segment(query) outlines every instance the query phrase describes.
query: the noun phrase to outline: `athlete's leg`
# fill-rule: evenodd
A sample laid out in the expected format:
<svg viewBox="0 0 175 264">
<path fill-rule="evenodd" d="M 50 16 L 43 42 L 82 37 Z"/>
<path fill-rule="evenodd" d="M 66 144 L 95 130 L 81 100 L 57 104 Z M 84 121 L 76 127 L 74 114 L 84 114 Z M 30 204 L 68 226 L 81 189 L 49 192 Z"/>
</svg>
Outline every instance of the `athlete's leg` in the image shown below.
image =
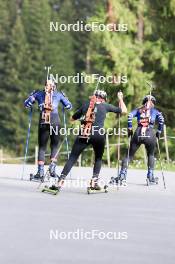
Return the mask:
<svg viewBox="0 0 175 264">
<path fill-rule="evenodd" d="M 133 136 L 131 140 L 129 151 L 129 155 L 128 156 L 128 151 L 127 149 L 125 157 L 122 161 L 122 164 L 119 176 L 115 177 L 112 177 L 110 183 L 113 184 L 118 184 L 119 180 L 121 185 L 122 184 L 126 182 L 127 170 L 129 164 L 133 159 L 136 152 L 140 146 L 141 144 L 139 138 L 138 129 L 137 129 Z"/>
<path fill-rule="evenodd" d="M 50 136 L 50 141 L 51 155 L 50 157 L 51 161 L 56 162 L 57 160 L 57 154 L 60 137 L 59 128 L 59 126 L 57 130 L 55 126 L 54 132 L 53 130 Z"/>
<path fill-rule="evenodd" d="M 126 169 L 126 171 L 129 164 L 133 159 L 135 154 L 139 147 L 140 147 L 141 143 L 138 142 L 138 140 L 135 140 L 134 137 L 131 141 L 129 152 L 129 158 L 128 155 L 128 150 L 125 157 L 122 161 L 122 168 L 120 169 Z"/>
<path fill-rule="evenodd" d="M 45 155 L 47 144 L 49 138 L 50 132 L 49 125 L 39 125 L 38 136 L 39 149 L 38 156 L 38 163 L 40 164 L 44 164 L 45 159 Z"/>
<path fill-rule="evenodd" d="M 144 142 L 147 153 L 148 160 L 147 167 L 148 165 L 148 170 L 147 177 L 150 178 L 151 181 L 154 180 L 154 176 L 153 172 L 154 174 L 155 159 L 154 155 L 156 146 L 156 135 L 155 137 L 154 133 L 152 129 L 150 132 L 150 137 L 145 139 L 145 142 Z"/>
<path fill-rule="evenodd" d="M 49 137 L 49 125 L 39 125 L 38 132 L 38 142 L 39 146 L 38 157 L 38 171 L 36 175 L 34 175 L 35 180 L 36 179 L 39 179 L 44 177 L 44 167 L 45 157 L 45 153 L 47 145 L 47 144 Z"/>
<path fill-rule="evenodd" d="M 93 170 L 93 177 L 98 177 L 101 169 L 103 153 L 104 153 L 105 143 L 105 137 L 103 136 L 97 135 L 99 136 L 96 136 L 92 137 L 91 142 L 92 145 L 94 150 L 95 156 L 95 160 Z"/>
<path fill-rule="evenodd" d="M 61 173 L 61 176 L 66 177 L 77 160 L 79 156 L 83 151 L 89 144 L 90 143 L 88 143 L 84 140 L 83 140 L 78 137 L 77 137 L 73 145 L 72 150 L 70 156 L 63 169 Z"/>
<path fill-rule="evenodd" d="M 101 190 L 101 188 L 98 184 L 98 179 L 100 172 L 102 163 L 102 159 L 104 151 L 105 145 L 105 137 L 97 134 L 98 135 L 94 135 L 91 139 L 90 142 L 92 145 L 94 150 L 95 156 L 95 160 L 93 170 L 93 176 L 91 180 L 90 185 L 91 189 L 97 190 Z"/>
<path fill-rule="evenodd" d="M 52 131 L 50 135 L 50 140 L 51 156 L 50 155 L 51 162 L 49 168 L 50 176 L 55 178 L 56 177 L 57 179 L 58 175 L 56 173 L 56 165 L 58 153 L 57 154 L 58 150 L 58 146 L 60 137 L 59 128 L 59 126 L 55 126 L 53 131 L 53 128 Z"/>
</svg>

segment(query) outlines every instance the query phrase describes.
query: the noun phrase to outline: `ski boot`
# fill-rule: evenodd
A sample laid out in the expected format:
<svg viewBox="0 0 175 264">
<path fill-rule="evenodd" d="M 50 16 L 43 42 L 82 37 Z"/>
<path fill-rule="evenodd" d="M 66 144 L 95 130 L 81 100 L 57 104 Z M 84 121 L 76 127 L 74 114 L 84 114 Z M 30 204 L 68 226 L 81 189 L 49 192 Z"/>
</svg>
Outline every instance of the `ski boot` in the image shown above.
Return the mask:
<svg viewBox="0 0 175 264">
<path fill-rule="evenodd" d="M 43 182 L 44 180 L 44 164 L 40 165 L 39 163 L 38 168 L 38 170 L 36 174 L 35 175 L 31 174 L 30 175 L 30 181 L 34 180 L 35 181 L 39 181 Z"/>
<path fill-rule="evenodd" d="M 105 192 L 105 193 L 109 192 L 107 190 L 108 186 L 106 185 L 105 185 L 102 187 L 99 186 L 98 181 L 98 177 L 93 177 L 90 182 L 90 185 L 87 189 L 87 193 L 89 194 L 94 193 L 101 193 Z"/>
<path fill-rule="evenodd" d="M 58 176 L 58 181 L 56 186 L 54 187 L 57 188 L 58 192 L 59 192 L 62 187 L 64 183 L 65 179 L 66 176 L 62 174 L 61 174 L 59 178 Z"/>
<path fill-rule="evenodd" d="M 101 189 L 101 188 L 98 183 L 98 179 L 99 178 L 96 177 L 92 178 L 90 182 L 90 186 L 91 190 L 93 190 L 100 191 Z"/>
<path fill-rule="evenodd" d="M 50 166 L 49 164 L 49 174 L 50 178 L 49 183 L 49 189 L 53 190 L 57 190 L 56 184 L 57 184 L 59 176 L 57 175 L 55 169 L 56 171 L 56 164 L 54 162 L 51 162 Z"/>
<path fill-rule="evenodd" d="M 119 176 L 115 177 L 111 177 L 111 179 L 109 183 L 112 185 L 115 185 L 126 186 L 126 177 L 127 171 L 128 170 L 124 169 L 122 171 L 121 169 Z"/>
<path fill-rule="evenodd" d="M 147 186 L 151 185 L 152 184 L 158 184 L 158 177 L 154 177 L 153 172 L 153 170 L 148 170 L 147 177 L 146 183 L 147 181 Z"/>
<path fill-rule="evenodd" d="M 58 174 L 57 176 L 55 169 L 56 171 L 56 164 L 54 162 L 51 162 L 50 166 L 49 164 L 49 171 L 50 177 L 57 178 L 59 178 Z"/>
</svg>

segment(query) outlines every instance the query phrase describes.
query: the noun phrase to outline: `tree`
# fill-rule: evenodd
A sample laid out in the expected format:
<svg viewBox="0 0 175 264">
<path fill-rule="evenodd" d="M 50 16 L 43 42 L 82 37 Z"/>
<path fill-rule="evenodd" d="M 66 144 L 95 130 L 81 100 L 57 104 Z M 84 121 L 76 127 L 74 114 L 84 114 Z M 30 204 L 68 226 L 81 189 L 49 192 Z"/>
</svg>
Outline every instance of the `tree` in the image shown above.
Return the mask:
<svg viewBox="0 0 175 264">
<path fill-rule="evenodd" d="M 167 0 L 165 1 L 149 1 L 149 9 L 152 11 L 148 13 L 148 18 L 150 22 L 149 33 L 148 31 L 147 37 L 145 53 L 144 58 L 145 64 L 145 68 L 150 71 L 155 71 L 155 76 L 154 81 L 156 85 L 155 94 L 158 100 L 158 104 L 160 109 L 164 114 L 166 118 L 166 124 L 175 129 L 175 112 L 174 101 L 171 99 L 175 97 L 174 82 L 175 84 L 175 52 L 174 50 L 175 34 L 174 22 L 175 18 L 175 6 L 173 0 Z"/>
<path fill-rule="evenodd" d="M 21 12 L 22 19 L 26 36 L 29 47 L 30 54 L 29 54 L 31 62 L 31 85 L 34 89 L 38 89 L 38 88 L 44 81 L 44 67 L 47 62 L 47 58 L 45 57 L 45 53 L 47 49 L 48 37 L 49 28 L 50 12 L 50 6 L 47 1 L 43 0 L 34 1 L 36 0 L 24 0 L 22 7 Z"/>
<path fill-rule="evenodd" d="M 7 3 L 5 1 L 1 0 L 0 1 L 0 76 L 1 80 L 0 89 L 4 90 L 3 89 L 4 75 L 5 62 L 6 54 L 8 47 L 9 40 L 10 24 L 10 20 L 7 7 Z"/>
<path fill-rule="evenodd" d="M 113 22 L 119 29 L 119 25 L 127 22 L 128 28 L 128 32 L 103 31 L 105 32 L 93 32 L 91 38 L 91 63 L 93 66 L 93 70 L 96 70 L 100 72 L 104 75 L 123 75 L 127 76 L 128 83 L 117 87 L 124 89 L 125 93 L 128 97 L 128 103 L 132 97 L 131 107 L 139 103 L 141 98 L 145 93 L 146 80 L 152 79 L 153 72 L 148 72 L 144 70 L 143 56 L 144 52 L 143 37 L 144 37 L 143 26 L 143 19 L 144 15 L 143 10 L 141 10 L 142 1 L 137 1 L 137 8 L 134 1 L 128 1 L 128 4 L 124 1 L 109 0 L 106 7 L 100 5 L 97 15 L 93 19 L 93 20 L 106 24 Z M 105 89 L 111 94 L 111 98 L 115 98 L 114 93 L 114 88 L 108 84 Z"/>
<path fill-rule="evenodd" d="M 46 55 L 47 63 L 49 65 L 53 65 L 53 67 L 52 71 L 54 75 L 62 76 L 62 75 L 66 76 L 66 77 L 75 75 L 74 62 L 73 38 L 72 37 L 70 33 L 71 32 L 65 31 L 66 32 L 58 31 L 48 31 L 48 39 Z M 55 5 L 53 5 L 51 14 L 50 21 L 54 23 L 64 24 L 68 24 L 69 16 L 68 14 L 72 11 L 72 6 L 71 2 L 66 0 L 59 6 L 59 10 L 56 8 L 55 10 Z M 58 89 L 60 90 L 64 90 L 64 91 L 71 101 L 75 102 L 75 99 L 76 95 L 74 91 L 75 89 L 75 84 L 71 83 L 64 83 L 66 84 L 59 83 L 58 85 Z"/>
<path fill-rule="evenodd" d="M 22 147 L 24 142 L 24 128 L 21 124 L 25 124 L 25 114 L 21 111 L 23 106 L 22 101 L 24 94 L 24 90 L 26 89 L 25 82 L 27 76 L 28 64 L 29 66 L 28 48 L 24 32 L 23 26 L 21 22 L 21 17 L 18 15 L 16 21 L 12 30 L 12 35 L 11 33 L 9 48 L 7 54 L 7 58 L 5 70 L 5 77 L 6 75 L 5 84 L 5 88 L 2 94 L 2 98 L 1 107 L 4 109 L 1 115 L 5 112 L 4 116 L 1 116 L 3 127 L 3 136 L 8 140 L 8 144 L 13 148 L 16 149 L 18 154 L 21 154 Z"/>
</svg>

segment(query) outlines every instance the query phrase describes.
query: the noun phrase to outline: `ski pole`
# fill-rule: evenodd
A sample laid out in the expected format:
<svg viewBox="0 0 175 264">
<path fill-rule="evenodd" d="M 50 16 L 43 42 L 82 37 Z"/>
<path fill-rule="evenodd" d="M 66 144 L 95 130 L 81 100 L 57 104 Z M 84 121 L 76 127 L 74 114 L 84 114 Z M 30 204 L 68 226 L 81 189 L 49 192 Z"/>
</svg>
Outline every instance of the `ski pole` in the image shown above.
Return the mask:
<svg viewBox="0 0 175 264">
<path fill-rule="evenodd" d="M 63 114 L 63 118 L 65 133 L 66 133 L 65 136 L 66 143 L 67 153 L 67 157 L 69 160 L 69 146 L 67 134 L 67 129 L 66 116 L 65 111 L 63 106 L 62 110 Z"/>
<path fill-rule="evenodd" d="M 117 153 L 118 151 L 117 157 L 118 155 L 117 159 L 118 157 L 118 163 L 117 167 L 118 173 L 118 177 L 119 179 L 120 165 L 120 130 L 121 124 L 120 119 L 120 115 L 119 113 L 118 120 L 118 128 L 119 132 L 118 141 L 118 146 Z"/>
<path fill-rule="evenodd" d="M 26 140 L 25 153 L 23 165 L 21 180 L 23 180 L 24 174 L 24 170 L 26 163 L 27 156 L 29 143 L 30 133 L 31 129 L 32 117 L 32 108 L 31 106 L 29 113 L 28 121 L 29 119 L 28 126 L 27 138 Z"/>
<path fill-rule="evenodd" d="M 149 87 L 149 93 L 151 97 L 152 93 L 152 92 L 155 88 L 155 86 L 153 85 L 154 84 L 147 81 L 146 82 Z"/>
<path fill-rule="evenodd" d="M 50 75 L 50 71 L 53 65 L 49 65 L 51 66 L 45 66 L 45 70 L 47 70 L 47 82 L 49 79 Z"/>
<path fill-rule="evenodd" d="M 160 163 L 162 176 L 164 187 L 164 189 L 166 189 L 166 185 L 165 180 L 163 167 L 161 155 L 159 141 L 157 137 L 157 144 L 159 156 Z"/>
<path fill-rule="evenodd" d="M 100 78 L 99 76 L 95 89 L 95 91 L 99 89 L 98 88 L 100 82 Z"/>
<path fill-rule="evenodd" d="M 118 151 L 117 157 L 118 155 L 118 164 L 117 169 L 118 173 L 118 177 L 119 179 L 120 165 L 120 146 L 121 140 L 120 140 L 121 126 L 121 116 L 119 112 L 118 117 L 118 129 L 119 133 L 118 140 L 118 147 L 117 151 L 118 149 L 117 153 Z M 119 101 L 119 108 L 121 106 Z M 121 92 L 121 91 L 122 90 L 118 91 Z"/>
<path fill-rule="evenodd" d="M 131 138 L 133 137 L 129 136 L 128 147 L 127 160 L 127 168 L 128 170 L 129 162 L 129 156 L 130 152 L 131 140 Z"/>
<path fill-rule="evenodd" d="M 67 155 L 67 159 L 69 159 L 69 144 L 67 132 L 67 127 L 66 116 L 64 108 L 64 105 L 62 108 L 63 116 L 63 120 L 65 132 L 66 133 L 65 136 L 66 143 Z M 70 174 L 70 179 L 72 179 L 71 175 L 71 171 Z"/>
</svg>

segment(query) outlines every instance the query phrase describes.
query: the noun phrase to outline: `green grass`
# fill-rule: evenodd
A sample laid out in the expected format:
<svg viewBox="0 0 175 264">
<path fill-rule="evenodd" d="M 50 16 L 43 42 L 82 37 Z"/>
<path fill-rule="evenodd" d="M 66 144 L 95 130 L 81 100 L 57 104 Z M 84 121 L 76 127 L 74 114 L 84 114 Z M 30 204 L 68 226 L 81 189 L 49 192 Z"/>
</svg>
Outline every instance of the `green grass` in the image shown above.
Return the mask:
<svg viewBox="0 0 175 264">
<path fill-rule="evenodd" d="M 143 161 L 135 161 L 131 163 L 129 167 L 133 169 L 147 169 L 147 167 L 144 163 Z M 170 171 L 175 171 L 175 162 L 170 162 L 169 165 L 166 161 L 162 161 L 162 164 L 163 170 Z M 157 170 L 161 170 L 161 165 L 159 161 L 158 160 L 155 164 L 155 169 Z"/>
</svg>

